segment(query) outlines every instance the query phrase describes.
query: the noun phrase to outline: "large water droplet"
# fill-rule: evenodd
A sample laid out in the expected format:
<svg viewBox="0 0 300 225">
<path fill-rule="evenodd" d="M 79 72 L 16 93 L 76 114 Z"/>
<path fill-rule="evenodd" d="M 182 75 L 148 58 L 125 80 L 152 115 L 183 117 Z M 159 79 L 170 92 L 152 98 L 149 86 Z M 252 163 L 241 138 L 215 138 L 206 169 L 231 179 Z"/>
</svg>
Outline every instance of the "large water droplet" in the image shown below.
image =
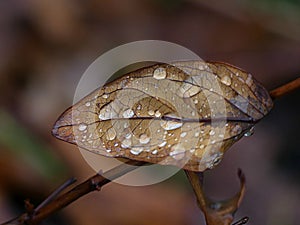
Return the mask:
<svg viewBox="0 0 300 225">
<path fill-rule="evenodd" d="M 153 77 L 156 79 L 160 80 L 161 79 L 165 79 L 167 74 L 166 70 L 165 69 L 165 68 L 160 67 L 156 69 L 155 69 L 153 73 Z"/>
<path fill-rule="evenodd" d="M 174 130 L 179 128 L 184 124 L 181 122 L 169 120 L 167 122 L 166 120 L 162 120 L 160 123 L 162 128 L 166 130 Z"/>
<path fill-rule="evenodd" d="M 129 108 L 130 109 L 126 109 L 123 113 L 123 117 L 126 118 L 130 118 L 134 116 L 134 114 L 133 110 Z"/>
<path fill-rule="evenodd" d="M 221 82 L 227 86 L 230 86 L 232 82 L 231 78 L 230 77 L 226 75 L 227 76 L 223 76 L 221 79 Z"/>
<path fill-rule="evenodd" d="M 86 124 L 82 123 L 80 125 L 79 123 L 78 129 L 79 131 L 83 131 L 86 130 L 87 126 Z"/>
<path fill-rule="evenodd" d="M 243 135 L 246 137 L 252 136 L 254 133 L 254 127 L 251 127 L 249 131 L 248 131 Z"/>
<path fill-rule="evenodd" d="M 143 153 L 143 148 L 139 147 L 135 147 L 131 149 L 130 152 L 131 153 L 134 155 L 139 155 L 142 151 Z"/>
<path fill-rule="evenodd" d="M 116 132 L 114 128 L 111 128 L 107 130 L 106 135 L 107 140 L 114 140 L 116 136 Z"/>
<path fill-rule="evenodd" d="M 149 137 L 145 134 L 141 134 L 139 140 L 139 141 L 141 144 L 145 144 L 149 143 L 150 139 L 150 137 Z"/>
</svg>

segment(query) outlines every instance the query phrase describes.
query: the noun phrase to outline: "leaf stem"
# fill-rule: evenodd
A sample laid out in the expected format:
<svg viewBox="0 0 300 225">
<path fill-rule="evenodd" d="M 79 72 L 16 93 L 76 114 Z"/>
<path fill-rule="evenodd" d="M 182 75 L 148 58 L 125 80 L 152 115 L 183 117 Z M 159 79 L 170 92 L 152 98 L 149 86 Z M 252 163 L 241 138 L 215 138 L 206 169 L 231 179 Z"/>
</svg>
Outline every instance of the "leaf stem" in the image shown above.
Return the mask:
<svg viewBox="0 0 300 225">
<path fill-rule="evenodd" d="M 294 91 L 299 88 L 300 88 L 300 77 L 292 81 L 279 87 L 274 89 L 275 90 L 270 91 L 270 95 L 272 98 L 273 99 L 278 99 L 278 98 L 290 93 L 290 92 Z"/>
</svg>

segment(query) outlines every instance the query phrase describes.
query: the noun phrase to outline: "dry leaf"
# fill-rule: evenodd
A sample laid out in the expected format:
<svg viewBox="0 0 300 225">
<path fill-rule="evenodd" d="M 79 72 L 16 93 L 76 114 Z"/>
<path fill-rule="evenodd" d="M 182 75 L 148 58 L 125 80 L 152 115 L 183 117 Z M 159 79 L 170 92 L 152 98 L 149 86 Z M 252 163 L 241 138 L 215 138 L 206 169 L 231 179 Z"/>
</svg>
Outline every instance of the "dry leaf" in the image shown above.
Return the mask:
<svg viewBox="0 0 300 225">
<path fill-rule="evenodd" d="M 96 90 L 63 113 L 55 124 L 52 132 L 54 136 L 60 139 L 77 145 L 85 149 L 107 157 L 119 157 L 165 165 L 174 165 L 192 171 L 203 171 L 218 164 L 227 149 L 244 135 L 249 135 L 255 123 L 265 116 L 272 107 L 272 101 L 267 91 L 249 74 L 242 70 L 227 64 L 213 62 L 209 63 L 198 61 L 188 61 L 186 62 L 178 62 L 171 65 L 165 64 L 160 64 L 140 69 L 125 75 L 106 85 Z"/>
</svg>

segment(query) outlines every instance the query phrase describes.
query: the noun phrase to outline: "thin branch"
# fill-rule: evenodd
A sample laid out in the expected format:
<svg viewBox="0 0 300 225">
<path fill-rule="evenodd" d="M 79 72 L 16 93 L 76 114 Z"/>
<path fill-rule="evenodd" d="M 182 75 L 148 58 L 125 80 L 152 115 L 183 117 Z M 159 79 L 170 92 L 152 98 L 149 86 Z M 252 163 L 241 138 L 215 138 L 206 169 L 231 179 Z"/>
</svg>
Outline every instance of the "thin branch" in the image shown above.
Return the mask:
<svg viewBox="0 0 300 225">
<path fill-rule="evenodd" d="M 300 78 L 296 78 L 296 79 L 275 89 L 271 91 L 270 92 L 270 96 L 274 99 L 276 99 L 290 93 L 290 92 L 295 91 L 295 90 L 300 88 Z"/>
<path fill-rule="evenodd" d="M 100 191 L 101 187 L 115 179 L 122 176 L 131 171 L 136 169 L 140 166 L 144 165 L 147 163 L 136 161 L 129 160 L 125 163 L 120 165 L 106 172 L 102 175 L 100 174 L 96 174 L 80 184 L 76 186 L 72 189 L 66 193 L 60 196 L 51 202 L 44 206 L 38 210 L 34 210 L 34 214 L 30 212 L 25 213 L 18 217 L 14 219 L 2 224 L 3 225 L 22 225 L 27 224 L 32 225 L 37 224 L 54 213 L 60 210 L 78 199 L 83 196 L 89 193 L 97 190 Z"/>
</svg>

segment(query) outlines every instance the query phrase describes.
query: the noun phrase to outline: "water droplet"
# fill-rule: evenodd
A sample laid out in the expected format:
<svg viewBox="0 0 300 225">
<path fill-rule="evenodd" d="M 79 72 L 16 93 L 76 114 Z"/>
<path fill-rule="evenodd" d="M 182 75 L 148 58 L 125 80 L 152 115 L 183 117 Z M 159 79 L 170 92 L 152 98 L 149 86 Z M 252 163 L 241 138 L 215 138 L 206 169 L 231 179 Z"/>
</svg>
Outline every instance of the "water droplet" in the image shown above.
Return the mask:
<svg viewBox="0 0 300 225">
<path fill-rule="evenodd" d="M 250 74 L 248 74 L 248 76 L 245 82 L 248 86 L 252 86 L 253 82 L 252 75 Z"/>
<path fill-rule="evenodd" d="M 151 117 L 152 116 L 156 113 L 152 110 L 149 110 L 148 113 Z"/>
<path fill-rule="evenodd" d="M 163 147 L 168 143 L 166 141 L 162 142 L 162 143 L 157 146 L 159 147 Z"/>
<path fill-rule="evenodd" d="M 184 155 L 185 151 L 184 147 L 180 144 L 175 144 L 177 145 L 173 145 L 171 148 L 171 152 L 168 154 L 175 159 L 179 160 L 183 158 L 184 158 L 185 154 Z"/>
<path fill-rule="evenodd" d="M 158 150 L 156 149 L 152 151 L 152 154 L 157 154 L 158 152 Z"/>
<path fill-rule="evenodd" d="M 155 69 L 153 73 L 153 77 L 156 79 L 160 80 L 161 79 L 165 79 L 167 74 L 166 70 L 165 69 L 165 68 L 160 67 L 156 69 Z"/>
<path fill-rule="evenodd" d="M 104 94 L 103 93 L 102 98 L 107 99 L 109 96 L 109 94 Z"/>
<path fill-rule="evenodd" d="M 141 134 L 139 140 L 139 141 L 141 144 L 145 144 L 149 143 L 150 139 L 150 137 L 149 137 L 145 134 Z"/>
<path fill-rule="evenodd" d="M 232 134 L 233 135 L 237 135 L 241 133 L 242 131 L 242 127 L 238 124 L 236 125 L 235 125 L 231 132 Z"/>
<path fill-rule="evenodd" d="M 125 136 L 126 139 L 130 139 L 132 135 L 131 133 L 127 133 Z"/>
<path fill-rule="evenodd" d="M 254 132 L 254 127 L 251 127 L 249 131 L 248 131 L 243 135 L 246 137 L 252 136 Z"/>
<path fill-rule="evenodd" d="M 134 155 L 139 155 L 142 151 L 143 153 L 143 148 L 139 147 L 135 147 L 131 149 L 130 152 L 130 153 Z"/>
<path fill-rule="evenodd" d="M 86 102 L 85 106 L 89 107 L 91 104 L 90 102 Z"/>
<path fill-rule="evenodd" d="M 184 132 L 180 134 L 180 138 L 181 136 L 182 138 L 186 136 L 187 134 L 187 132 Z"/>
<path fill-rule="evenodd" d="M 80 124 L 79 125 L 78 130 L 81 131 L 82 131 L 86 130 L 87 126 L 86 124 L 82 123 Z"/>
<path fill-rule="evenodd" d="M 114 128 L 111 128 L 107 130 L 106 135 L 107 140 L 114 140 L 116 136 L 116 132 Z"/>
<path fill-rule="evenodd" d="M 134 116 L 134 114 L 133 110 L 129 108 L 130 109 L 126 109 L 123 113 L 123 117 L 126 118 L 130 118 Z"/>
<path fill-rule="evenodd" d="M 232 81 L 230 77 L 228 76 L 224 76 L 221 78 L 221 82 L 226 85 L 229 86 L 231 85 Z"/>
<path fill-rule="evenodd" d="M 155 113 L 155 117 L 160 117 L 161 115 L 161 113 L 158 109 Z"/>
<path fill-rule="evenodd" d="M 184 124 L 181 122 L 173 121 L 169 120 L 169 121 L 162 120 L 161 123 L 160 122 L 162 128 L 166 130 L 173 130 L 181 127 Z"/>
<path fill-rule="evenodd" d="M 131 145 L 131 140 L 129 139 L 124 139 L 121 144 L 121 147 L 124 148 L 129 148 Z"/>
<path fill-rule="evenodd" d="M 223 155 L 222 153 L 215 153 L 215 154 L 211 156 L 211 160 L 210 163 L 208 163 L 207 167 L 210 169 L 214 168 L 214 167 L 220 163 Z"/>
</svg>

